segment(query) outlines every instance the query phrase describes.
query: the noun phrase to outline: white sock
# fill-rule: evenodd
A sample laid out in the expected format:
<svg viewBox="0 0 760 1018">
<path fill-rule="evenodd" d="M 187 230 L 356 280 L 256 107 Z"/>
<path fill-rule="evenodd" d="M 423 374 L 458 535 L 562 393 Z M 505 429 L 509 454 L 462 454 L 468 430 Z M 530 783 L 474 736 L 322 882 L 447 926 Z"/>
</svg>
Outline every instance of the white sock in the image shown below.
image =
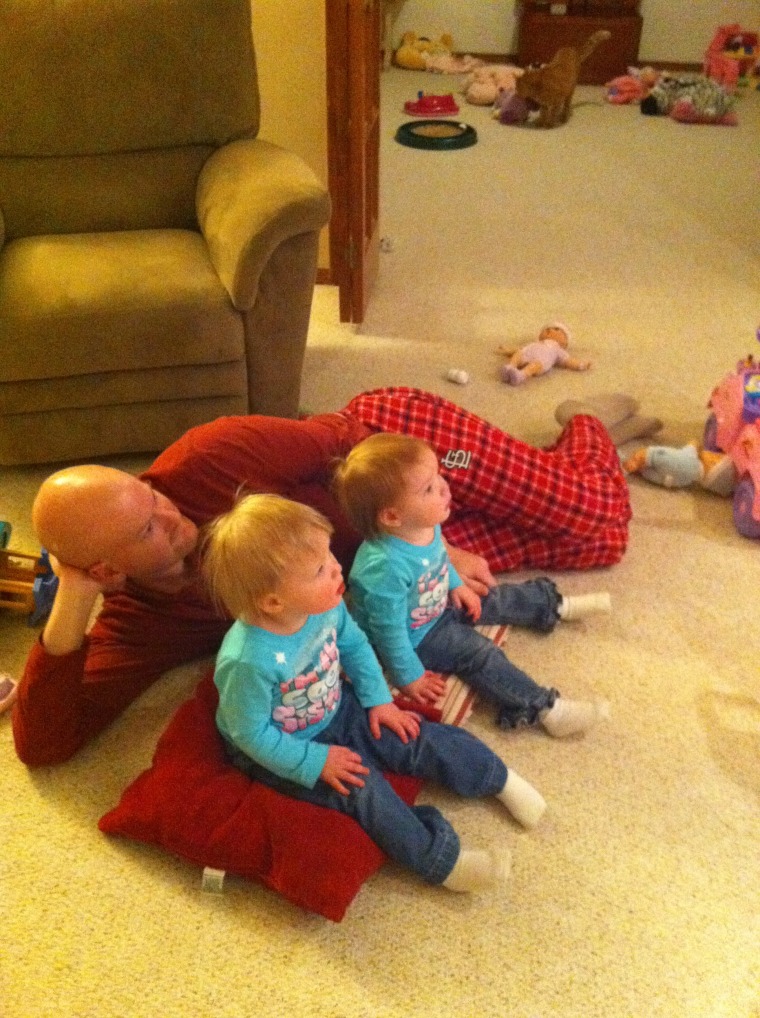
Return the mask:
<svg viewBox="0 0 760 1018">
<path fill-rule="evenodd" d="M 589 614 L 602 613 L 609 613 L 611 609 L 611 600 L 608 592 L 599 592 L 585 595 L 569 596 L 563 596 L 557 609 L 560 619 L 564 621 L 574 621 L 582 618 Z"/>
<path fill-rule="evenodd" d="M 546 809 L 547 804 L 538 791 L 510 767 L 504 788 L 496 796 L 506 807 L 512 815 L 523 827 L 532 828 L 538 824 Z"/>
<path fill-rule="evenodd" d="M 598 721 L 609 716 L 609 704 L 573 700 L 558 696 L 553 706 L 542 711 L 539 715 L 539 721 L 546 731 L 555 738 L 562 738 L 574 735 L 583 734 L 595 726 Z"/>
<path fill-rule="evenodd" d="M 497 852 L 461 849 L 453 869 L 441 885 L 449 890 L 461 893 L 485 891 L 493 889 L 507 881 L 511 867 L 511 854 L 506 848 Z"/>
</svg>

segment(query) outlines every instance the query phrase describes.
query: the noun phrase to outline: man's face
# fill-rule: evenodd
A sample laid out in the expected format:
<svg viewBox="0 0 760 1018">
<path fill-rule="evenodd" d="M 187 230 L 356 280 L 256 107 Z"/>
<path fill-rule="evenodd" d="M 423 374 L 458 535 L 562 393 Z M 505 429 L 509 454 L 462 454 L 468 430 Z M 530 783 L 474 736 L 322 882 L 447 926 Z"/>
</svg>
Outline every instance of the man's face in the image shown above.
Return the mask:
<svg viewBox="0 0 760 1018">
<path fill-rule="evenodd" d="M 109 517 L 104 523 L 103 545 L 101 559 L 114 569 L 133 579 L 143 581 L 181 574 L 186 557 L 195 549 L 199 533 L 194 523 L 182 515 L 171 500 L 154 489 L 148 483 L 137 478 L 130 478 L 112 507 L 108 507 Z"/>
</svg>

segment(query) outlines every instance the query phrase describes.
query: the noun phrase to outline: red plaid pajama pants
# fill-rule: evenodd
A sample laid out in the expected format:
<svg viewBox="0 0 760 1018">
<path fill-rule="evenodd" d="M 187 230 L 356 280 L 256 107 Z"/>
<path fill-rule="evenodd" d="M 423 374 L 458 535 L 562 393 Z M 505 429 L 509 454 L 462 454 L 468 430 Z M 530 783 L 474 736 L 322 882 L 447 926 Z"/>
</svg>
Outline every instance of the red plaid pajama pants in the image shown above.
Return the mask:
<svg viewBox="0 0 760 1018">
<path fill-rule="evenodd" d="M 554 445 L 544 450 L 527 445 L 440 396 L 409 387 L 390 387 L 362 393 L 343 410 L 373 431 L 407 434 L 427 441 L 436 451 L 452 494 L 452 514 L 443 526 L 444 537 L 453 545 L 484 556 L 494 572 L 522 569 L 584 569 L 614 564 L 621 559 L 627 546 L 630 509 L 628 488 L 616 450 L 602 424 L 594 417 L 579 415 L 571 419 Z"/>
</svg>

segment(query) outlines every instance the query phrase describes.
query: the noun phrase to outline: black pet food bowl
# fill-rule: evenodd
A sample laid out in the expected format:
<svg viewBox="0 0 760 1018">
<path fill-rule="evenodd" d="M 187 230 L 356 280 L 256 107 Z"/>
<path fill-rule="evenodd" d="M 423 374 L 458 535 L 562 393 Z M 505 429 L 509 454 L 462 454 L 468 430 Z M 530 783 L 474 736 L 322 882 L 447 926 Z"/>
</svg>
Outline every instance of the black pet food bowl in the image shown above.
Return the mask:
<svg viewBox="0 0 760 1018">
<path fill-rule="evenodd" d="M 452 150 L 466 148 L 477 143 L 477 133 L 473 127 L 456 121 L 437 119 L 433 120 L 420 120 L 404 123 L 398 129 L 395 136 L 396 141 L 408 147 L 431 150 Z"/>
</svg>

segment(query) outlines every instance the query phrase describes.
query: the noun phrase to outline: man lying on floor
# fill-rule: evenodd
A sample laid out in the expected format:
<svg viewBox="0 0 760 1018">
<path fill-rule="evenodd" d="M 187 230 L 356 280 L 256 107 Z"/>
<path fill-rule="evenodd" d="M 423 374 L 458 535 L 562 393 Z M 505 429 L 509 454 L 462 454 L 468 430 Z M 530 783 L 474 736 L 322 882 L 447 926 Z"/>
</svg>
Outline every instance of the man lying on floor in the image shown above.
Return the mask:
<svg viewBox="0 0 760 1018">
<path fill-rule="evenodd" d="M 648 419 L 638 418 L 636 402 L 625 396 L 602 397 L 559 407 L 558 419 L 568 418 L 556 443 L 545 451 L 528 446 L 439 396 L 409 388 L 388 388 L 358 395 L 343 411 L 298 421 L 257 416 L 223 418 L 192 429 L 170 447 L 139 478 L 107 466 L 79 465 L 56 472 L 43 483 L 34 504 L 33 521 L 40 541 L 58 561 L 59 586 L 51 615 L 27 662 L 12 717 L 17 755 L 31 767 L 63 762 L 110 723 L 166 670 L 216 652 L 231 622 L 217 613 L 200 583 L 196 548 L 198 527 L 230 508 L 239 490 L 280 493 L 322 511 L 334 525 L 334 552 L 347 572 L 359 543 L 330 493 L 330 465 L 372 431 L 407 433 L 426 440 L 437 452 L 452 493 L 453 511 L 443 530 L 455 567 L 464 581 L 482 595 L 494 582 L 493 573 L 519 569 L 581 569 L 613 565 L 626 549 L 630 514 L 628 490 L 614 443 L 647 434 Z M 91 632 L 86 631 L 95 602 L 102 592 L 105 603 Z"/>
</svg>

